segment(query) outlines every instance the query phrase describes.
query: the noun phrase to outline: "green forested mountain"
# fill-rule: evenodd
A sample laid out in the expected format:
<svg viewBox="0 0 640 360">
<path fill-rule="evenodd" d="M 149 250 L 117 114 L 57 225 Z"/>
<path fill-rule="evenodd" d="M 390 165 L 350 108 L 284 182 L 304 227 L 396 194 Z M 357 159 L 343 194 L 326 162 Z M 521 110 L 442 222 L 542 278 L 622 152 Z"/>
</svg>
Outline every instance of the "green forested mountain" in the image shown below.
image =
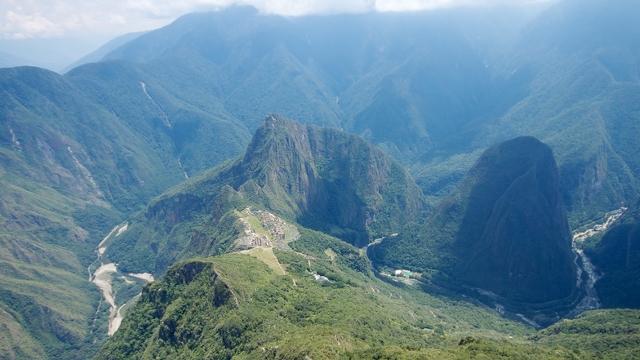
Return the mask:
<svg viewBox="0 0 640 360">
<path fill-rule="evenodd" d="M 109 248 L 103 260 L 120 258 L 122 269 L 161 273 L 177 259 L 223 252 L 243 229 L 233 227 L 245 205 L 272 211 L 288 221 L 335 236 L 356 245 L 384 236 L 380 250 L 393 242 L 404 243 L 410 234 L 432 234 L 421 222 L 441 218 L 449 195 L 465 192 L 461 179 L 491 145 L 520 136 L 533 136 L 551 147 L 558 166 L 559 200 L 538 183 L 539 194 L 522 197 L 533 203 L 488 203 L 496 213 L 481 221 L 490 231 L 477 235 L 480 248 L 465 248 L 468 265 L 454 271 L 476 287 L 491 288 L 507 298 L 525 297 L 539 301 L 558 297 L 573 276 L 562 276 L 537 295 L 533 281 L 516 285 L 525 292 L 508 295 L 506 269 L 516 269 L 504 259 L 520 259 L 504 249 L 509 234 L 521 235 L 519 221 L 503 222 L 501 214 L 539 213 L 525 228 L 565 234 L 563 210 L 544 207 L 542 199 L 564 205 L 572 229 L 638 199 L 638 128 L 640 31 L 637 25 L 638 1 L 566 0 L 531 7 L 511 6 L 460 8 L 412 13 L 379 13 L 294 17 L 262 15 L 250 8 L 232 7 L 220 12 L 185 15 L 168 26 L 142 35 L 110 52 L 100 62 L 82 65 L 62 75 L 31 67 L 0 69 L 0 295 L 1 316 L 0 357 L 35 358 L 86 358 L 105 341 L 107 309 L 96 287 L 86 281 L 96 257 L 95 247 L 113 228 L 136 212 L 128 229 Z M 622 271 L 617 244 L 622 244 L 622 225 L 599 244 L 584 248 L 605 275 L 598 284 L 604 306 L 633 305 L 635 296 L 627 292 L 634 266 L 630 261 Z M 303 123 L 345 130 L 373 143 L 408 168 L 419 190 L 403 169 L 366 143 L 331 130 L 287 124 L 282 132 L 270 132 L 259 123 L 268 113 L 278 113 Z M 543 262 L 523 262 L 515 273 L 541 270 L 568 274 L 566 243 L 532 250 Z M 426 248 L 400 252 L 407 262 L 386 258 L 385 263 L 403 268 L 423 258 L 438 264 L 453 264 L 452 251 Z M 457 231 L 481 227 L 451 216 L 448 238 Z M 495 284 L 482 283 L 480 267 L 496 276 Z M 192 180 L 147 203 L 185 178 L 195 175 Z M 435 215 L 419 214 L 444 198 Z M 247 157 L 239 157 L 255 133 Z M 509 193 L 525 187 L 526 175 Z M 558 269 L 545 267 L 555 256 Z M 353 356 L 379 356 L 374 351 Z M 329 150 L 335 162 L 325 160 Z"/>
<path fill-rule="evenodd" d="M 447 174 L 447 170 L 471 165 L 482 149 L 496 142 L 523 135 L 532 135 L 553 148 L 559 167 L 561 191 L 572 227 L 576 228 L 588 220 L 600 218 L 608 211 L 616 209 L 635 200 L 638 192 L 637 182 L 638 172 L 635 135 L 638 124 L 638 98 L 640 91 L 637 68 L 640 39 L 635 14 L 640 10 L 638 2 L 625 0 L 607 2 L 598 0 L 578 1 L 569 0 L 556 3 L 527 25 L 520 34 L 517 42 L 494 67 L 494 76 L 507 78 L 514 96 L 519 95 L 516 101 L 502 112 L 487 116 L 474 128 L 470 128 L 450 139 L 439 149 L 425 156 L 422 164 L 428 167 L 422 171 L 420 163 L 413 165 L 412 173 L 427 195 L 441 188 L 447 188 L 449 182 L 438 182 L 439 177 L 429 173 L 428 169 L 437 169 L 439 174 Z M 462 144 L 461 150 L 451 151 L 451 145 Z"/>
<path fill-rule="evenodd" d="M 181 258 L 222 253 L 229 249 L 239 230 L 232 225 L 238 218 L 232 210 L 242 210 L 248 206 L 263 208 L 303 226 L 325 232 L 360 247 L 366 245 L 374 238 L 396 232 L 408 221 L 427 208 L 423 195 L 406 171 L 387 155 L 358 137 L 331 129 L 302 125 L 275 115 L 268 115 L 257 130 L 244 155 L 205 172 L 171 189 L 151 202 L 147 209 L 134 216 L 126 233 L 109 247 L 107 254 L 127 272 L 150 272 L 161 275 L 166 268 Z"/>
<path fill-rule="evenodd" d="M 435 212 L 421 225 L 410 226 L 397 236 L 384 241 L 369 250 L 374 262 L 394 268 L 405 267 L 427 273 L 433 273 L 436 282 L 451 287 L 456 282 L 493 293 L 509 302 L 518 303 L 550 303 L 562 299 L 572 302 L 579 294 L 575 286 L 576 277 L 574 255 L 571 250 L 571 236 L 559 189 L 558 173 L 551 149 L 532 137 L 522 137 L 494 145 L 483 153 L 466 175 L 458 189 L 439 204 Z"/>
<path fill-rule="evenodd" d="M 637 119 L 638 80 L 636 66 L 640 37 L 633 14 L 638 10 L 637 2 L 628 0 L 583 2 L 568 0 L 553 5 L 535 16 L 519 8 L 500 7 L 481 11 L 458 9 L 430 12 L 319 16 L 288 18 L 260 15 L 250 8 L 232 8 L 220 13 L 191 14 L 166 27 L 144 35 L 105 56 L 105 61 L 131 61 L 159 81 L 159 85 L 177 97 L 203 110 L 215 103 L 252 130 L 266 113 L 275 112 L 304 123 L 337 127 L 359 135 L 377 145 L 406 165 L 427 196 L 441 197 L 451 192 L 482 151 L 494 143 L 529 134 L 550 145 L 557 156 L 561 179 L 561 191 L 574 227 L 634 199 L 638 195 L 636 158 L 628 151 L 638 145 L 630 135 Z"/>
<path fill-rule="evenodd" d="M 87 266 L 95 260 L 94 249 L 111 228 L 122 221 L 125 215 L 139 208 L 155 195 L 184 178 L 187 171 L 199 171 L 238 153 L 248 138 L 243 126 L 197 111 L 163 98 L 166 113 L 145 92 L 153 94 L 153 86 L 148 90 L 138 81 L 137 88 L 109 87 L 94 79 L 93 84 L 64 77 L 42 69 L 24 67 L 0 70 L 0 114 L 3 130 L 0 135 L 0 210 L 2 254 L 1 286 L 3 294 L 0 300 L 7 326 L 11 329 L 1 346 L 5 354 L 29 354 L 33 357 L 73 358 L 73 351 L 79 351 L 79 359 L 87 356 L 81 348 L 86 344 L 88 353 L 95 352 L 105 337 L 101 328 L 97 329 L 94 319 L 99 305 L 99 291 L 87 281 Z M 204 142 L 202 129 L 207 129 L 206 141 L 214 141 L 216 151 L 205 145 L 194 151 L 199 142 Z M 111 75 L 128 76 L 120 67 Z M 182 153 L 192 155 L 182 166 Z M 105 92 L 98 98 L 98 82 Z M 194 144 L 185 145 L 186 139 L 194 139 Z M 46 317 L 39 309 L 47 309 Z"/>
<path fill-rule="evenodd" d="M 302 177 L 295 167 L 315 170 L 312 161 L 301 167 L 293 159 L 325 149 L 318 140 L 339 136 L 348 141 L 350 150 L 363 145 L 361 139 L 331 130 L 304 126 L 270 115 L 257 131 L 244 156 L 178 186 L 153 202 L 144 216 L 135 217 L 127 233 L 138 239 L 162 240 L 158 232 L 137 231 L 141 227 L 165 230 L 171 239 L 184 235 L 183 223 L 191 232 L 187 255 L 212 254 L 236 247 L 248 232 L 272 234 L 273 249 L 252 244 L 248 251 L 180 262 L 167 270 L 163 280 L 144 287 L 142 296 L 112 340 L 101 351 L 97 359 L 196 358 L 294 359 L 306 358 L 382 359 L 498 357 L 507 358 L 560 359 L 632 356 L 637 352 L 638 311 L 588 313 L 538 333 L 451 293 L 434 291 L 426 271 L 419 280 L 406 280 L 406 285 L 390 285 L 399 279 L 388 274 L 374 278 L 364 253 L 336 238 L 298 226 L 300 233 L 283 247 L 276 235 L 283 225 L 275 226 L 264 217 L 256 223 L 254 206 L 291 218 L 279 200 L 295 198 L 304 189 L 313 189 L 322 180 L 294 182 Z M 550 148 L 533 138 L 518 138 L 487 149 L 464 180 L 459 190 L 448 198 L 434 216 L 468 214 L 464 221 L 490 216 L 483 232 L 468 224 L 461 228 L 464 235 L 493 232 L 504 236 L 465 240 L 449 245 L 449 253 L 467 256 L 446 271 L 469 263 L 463 274 L 468 282 L 504 279 L 502 284 L 481 285 L 516 303 L 523 300 L 514 294 L 545 302 L 572 297 L 575 275 L 572 258 L 547 260 L 559 253 L 569 255 L 568 227 L 558 188 L 557 171 Z M 392 255 L 404 250 L 417 259 L 424 249 L 432 249 L 435 255 L 448 256 L 446 247 L 415 245 L 391 250 Z M 320 152 L 328 162 L 346 163 L 340 152 L 354 158 L 355 151 Z M 109 255 L 127 266 L 145 261 L 124 262 L 125 254 L 146 252 L 131 248 Z M 406 228 L 381 244 L 401 242 Z M 532 228 L 519 229 L 524 215 Z M 448 229 L 452 226 L 437 226 L 427 223 L 426 229 Z M 124 236 L 110 246 L 132 242 Z M 235 190 L 220 181 L 242 184 Z M 588 338 L 588 346 L 580 346 L 580 337 Z M 538 241 L 531 234 L 549 234 Z M 248 186 L 247 173 L 257 180 Z M 284 187 L 291 192 L 272 196 Z M 491 254 L 508 248 L 509 254 Z M 176 243 L 159 247 L 177 249 Z M 550 214 L 547 209 L 554 208 L 560 214 Z M 569 283 L 562 284 L 563 270 Z M 503 244 L 485 244 L 489 239 Z M 483 257 L 496 262 L 482 263 Z M 423 292 L 414 285 L 425 285 Z M 136 267 L 126 271 L 145 271 Z"/>
</svg>

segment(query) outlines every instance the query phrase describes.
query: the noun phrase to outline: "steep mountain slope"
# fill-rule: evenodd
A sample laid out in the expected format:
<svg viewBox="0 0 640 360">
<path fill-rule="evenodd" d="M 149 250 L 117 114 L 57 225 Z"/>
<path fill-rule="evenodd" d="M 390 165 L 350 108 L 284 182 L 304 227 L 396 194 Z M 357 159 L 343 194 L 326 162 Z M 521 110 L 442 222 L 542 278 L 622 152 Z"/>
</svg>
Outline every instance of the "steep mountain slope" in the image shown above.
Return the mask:
<svg viewBox="0 0 640 360">
<path fill-rule="evenodd" d="M 162 29 L 148 33 L 105 56 L 105 60 L 125 60 L 143 64 L 152 64 L 159 76 L 171 69 L 191 78 L 205 79 L 214 94 L 231 114 L 253 129 L 264 113 L 275 112 L 302 122 L 341 128 L 360 135 L 386 149 L 400 160 L 414 160 L 432 147 L 432 142 L 437 142 L 462 130 L 474 119 L 492 107 L 487 96 L 502 91 L 502 78 L 495 84 L 485 60 L 492 59 L 493 44 L 505 42 L 521 26 L 525 11 L 517 7 L 494 9 L 482 12 L 483 22 L 465 10 L 455 10 L 413 13 L 395 13 L 324 16 L 293 18 L 258 15 L 255 9 L 233 7 L 219 13 L 190 14 Z M 176 79 L 165 79 L 165 84 Z"/>
<path fill-rule="evenodd" d="M 197 106 L 204 106 L 213 97 L 219 99 L 227 111 L 253 130 L 259 124 L 259 120 L 267 113 L 276 112 L 305 123 L 339 127 L 341 111 L 335 101 L 335 94 L 331 93 L 313 66 L 313 59 L 309 58 L 309 44 L 294 25 L 294 20 L 276 16 L 259 16 L 256 9 L 245 7 L 233 7 L 224 11 L 186 15 L 164 28 L 146 34 L 105 56 L 105 60 L 121 60 L 134 61 L 149 70 L 174 96 L 183 98 L 190 93 L 197 94 L 187 101 Z M 194 82 L 200 85 L 194 89 Z"/>
<path fill-rule="evenodd" d="M 3 126 L 2 144 L 6 154 L 25 164 L 7 166 L 7 170 L 28 177 L 45 185 L 58 187 L 72 194 L 95 198 L 96 204 L 100 200 L 124 202 L 133 198 L 147 199 L 173 182 L 180 173 L 178 166 L 174 166 L 164 173 L 157 171 L 160 167 L 165 170 L 163 154 L 157 153 L 150 147 L 154 140 L 144 138 L 130 129 L 110 111 L 92 102 L 85 93 L 57 74 L 36 68 L 18 68 L 1 71 Z M 34 168 L 37 173 L 32 174 L 22 167 Z"/>
<path fill-rule="evenodd" d="M 367 263 L 359 272 L 348 266 L 347 256 L 359 257 L 357 249 L 334 238 L 318 233 L 303 231 L 304 235 L 291 244 L 298 252 L 276 251 L 278 260 L 286 270 L 286 274 L 279 274 L 251 256 L 231 254 L 179 263 L 168 270 L 163 280 L 145 287 L 141 299 L 124 321 L 122 327 L 100 353 L 98 359 L 137 359 L 161 357 L 194 358 L 229 358 L 236 356 L 253 359 L 340 358 L 351 354 L 351 358 L 362 358 L 364 350 L 378 350 L 382 346 L 401 346 L 425 350 L 425 354 L 438 357 L 456 345 L 463 334 L 484 334 L 483 338 L 497 348 L 508 334 L 519 336 L 530 334 L 530 330 L 519 324 L 506 321 L 486 310 L 470 304 L 429 296 L 419 291 L 392 286 L 370 275 Z M 544 355 L 544 350 L 517 347 L 514 351 L 523 350 Z M 313 274 L 324 273 L 329 279 L 322 282 L 315 280 Z M 449 306 L 453 311 L 442 311 Z"/>
<path fill-rule="evenodd" d="M 94 321 L 105 309 L 99 306 L 99 291 L 86 281 L 87 267 L 93 260 L 95 247 L 111 228 L 122 221 L 124 215 L 131 212 L 168 187 L 185 178 L 185 171 L 174 153 L 176 138 L 196 133 L 212 123 L 211 118 L 189 116 L 189 120 L 207 124 L 186 130 L 172 117 L 173 125 L 165 126 L 157 108 L 145 93 L 144 88 L 136 78 L 132 81 L 139 96 L 132 96 L 123 88 L 109 89 L 118 107 L 92 99 L 92 93 L 70 79 L 42 69 L 25 67 L 0 71 L 0 183 L 0 241 L 2 245 L 0 279 L 2 293 L 3 323 L 25 339 L 22 351 L 35 357 L 70 358 L 85 358 L 97 350 L 105 339 L 102 323 Z M 198 171 L 234 154 L 234 140 L 241 145 L 246 141 L 240 128 L 225 125 L 218 133 L 222 148 L 218 153 L 212 145 L 202 150 L 208 152 L 206 157 L 193 155 L 188 168 Z M 6 336 L 0 346 L 11 350 L 12 336 Z M 47 309 L 47 315 L 41 314 L 39 309 Z"/>
<path fill-rule="evenodd" d="M 639 60 L 640 34 L 633 14 L 640 10 L 638 2 L 624 0 L 609 2 L 591 0 L 586 2 L 568 1 L 560 3 L 531 25 L 529 31 L 524 34 L 519 53 L 530 54 L 537 48 L 538 55 L 528 60 L 529 66 L 537 68 L 538 75 L 532 85 L 532 94 L 540 94 L 522 102 L 518 111 L 510 111 L 500 123 L 505 124 L 521 117 L 533 107 L 544 110 L 544 114 L 549 120 L 533 129 L 534 123 L 526 121 L 524 127 L 549 144 L 557 155 L 562 179 L 561 187 L 566 205 L 573 219 L 598 216 L 596 208 L 600 207 L 600 214 L 635 200 L 637 192 L 638 160 L 631 149 L 639 145 L 629 136 L 638 126 L 638 97 L 640 93 L 640 82 L 635 69 Z M 551 28 L 554 34 L 563 34 L 557 38 L 548 32 Z M 512 124 L 508 131 L 513 133 L 517 131 Z"/>
<path fill-rule="evenodd" d="M 0 234 L 2 267 L 0 273 L 3 309 L 10 328 L 25 337 L 24 344 L 36 348 L 37 357 L 68 358 L 83 358 L 97 349 L 105 337 L 91 333 L 93 320 L 98 309 L 99 294 L 86 280 L 87 260 L 101 236 L 113 222 L 121 221 L 123 206 L 119 210 L 110 204 L 112 200 L 143 199 L 164 186 L 168 176 L 158 174 L 157 183 L 147 177 L 157 157 L 142 151 L 141 141 L 119 124 L 103 109 L 88 102 L 85 96 L 57 74 L 34 68 L 19 68 L 0 71 L 1 92 L 0 117 L 3 130 L 0 136 Z M 149 181 L 148 188 L 136 187 L 141 179 Z"/>
<path fill-rule="evenodd" d="M 370 249 L 373 261 L 396 268 L 407 267 L 426 272 L 437 271 L 436 283 L 448 279 L 492 292 L 509 302 L 520 303 L 545 303 L 566 298 L 573 299 L 577 296 L 574 256 L 571 250 L 571 236 L 558 187 L 558 174 L 551 149 L 532 137 L 522 137 L 494 145 L 485 151 L 467 174 L 458 189 L 439 204 L 436 211 L 423 225 L 410 227 L 396 236 Z"/>
<path fill-rule="evenodd" d="M 189 103 L 181 98 L 171 95 L 172 86 L 183 86 L 173 83 L 166 85 L 159 81 L 144 68 L 125 62 L 110 62 L 98 64 L 90 64 L 70 71 L 65 77 L 71 83 L 86 94 L 89 99 L 112 112 L 135 133 L 147 142 L 153 151 L 162 157 L 163 166 L 169 169 L 179 169 L 182 177 L 207 169 L 241 153 L 249 139 L 248 130 L 222 108 L 214 96 L 209 95 L 206 99 L 208 106 L 198 107 L 193 105 L 196 95 Z M 198 87 L 203 79 L 182 88 L 182 96 L 190 97 L 189 89 Z"/>
<path fill-rule="evenodd" d="M 640 308 L 640 294 L 638 290 L 640 270 L 640 263 L 638 259 L 640 255 L 640 202 L 637 201 L 624 213 L 614 226 L 603 235 L 586 241 L 584 248 L 586 254 L 590 257 L 598 272 L 603 274 L 596 284 L 596 289 L 603 306 L 611 308 Z"/>
<path fill-rule="evenodd" d="M 107 254 L 127 272 L 152 272 L 161 275 L 166 268 L 185 255 L 209 255 L 226 251 L 234 234 L 229 225 L 237 219 L 231 210 L 241 210 L 251 205 L 266 209 L 301 225 L 333 235 L 358 246 L 364 246 L 373 238 L 392 233 L 427 207 L 423 195 L 405 170 L 394 160 L 360 138 L 336 130 L 302 125 L 275 115 L 268 115 L 257 130 L 244 155 L 199 175 L 172 189 L 150 203 L 147 209 L 133 217 L 129 228 L 122 238 L 110 246 Z M 195 247 L 201 251 L 192 254 L 194 243 L 203 243 Z"/>
</svg>

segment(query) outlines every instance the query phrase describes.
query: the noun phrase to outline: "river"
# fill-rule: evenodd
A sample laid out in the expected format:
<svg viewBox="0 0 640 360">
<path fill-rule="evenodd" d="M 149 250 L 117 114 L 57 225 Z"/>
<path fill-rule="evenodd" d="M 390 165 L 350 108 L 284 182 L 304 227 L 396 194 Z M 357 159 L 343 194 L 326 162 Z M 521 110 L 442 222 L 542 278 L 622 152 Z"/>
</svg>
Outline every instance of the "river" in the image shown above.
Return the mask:
<svg viewBox="0 0 640 360">
<path fill-rule="evenodd" d="M 96 250 L 97 257 L 95 262 L 89 267 L 89 280 L 97 286 L 101 291 L 105 300 L 109 305 L 110 309 L 110 313 L 108 329 L 108 335 L 111 336 L 117 331 L 123 318 L 122 309 L 136 301 L 138 295 L 132 299 L 124 299 L 128 300 L 119 307 L 116 301 L 116 294 L 113 293 L 113 285 L 114 279 L 118 281 L 123 281 L 127 284 L 132 284 L 136 278 L 146 282 L 150 282 L 154 280 L 152 275 L 147 273 L 139 274 L 119 274 L 116 263 L 103 263 L 103 257 L 108 247 L 114 240 L 128 229 L 128 223 L 124 223 L 118 225 L 101 241 Z M 91 274 L 91 267 L 97 263 L 101 266 Z M 114 274 L 120 275 L 115 278 Z"/>
<path fill-rule="evenodd" d="M 601 305 L 595 287 L 596 283 L 603 275 L 597 273 L 595 267 L 589 258 L 578 245 L 590 237 L 606 230 L 628 209 L 623 207 L 619 210 L 609 212 L 613 215 L 608 216 L 606 221 L 601 224 L 597 224 L 592 228 L 585 231 L 573 234 L 572 249 L 576 256 L 574 260 L 577 270 L 577 287 L 582 286 L 582 273 L 587 272 L 587 279 L 584 287 L 586 294 L 579 304 L 571 311 L 568 317 L 573 317 L 587 310 L 598 309 Z M 579 264 L 578 259 L 581 260 Z"/>
</svg>

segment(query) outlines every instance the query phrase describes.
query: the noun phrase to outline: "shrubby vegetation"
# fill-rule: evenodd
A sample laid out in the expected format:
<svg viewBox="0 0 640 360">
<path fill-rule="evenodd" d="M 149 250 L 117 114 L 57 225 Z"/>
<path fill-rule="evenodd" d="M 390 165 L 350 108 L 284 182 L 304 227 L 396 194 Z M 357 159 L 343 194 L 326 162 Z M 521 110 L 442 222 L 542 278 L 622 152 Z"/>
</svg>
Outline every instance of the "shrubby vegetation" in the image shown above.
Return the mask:
<svg viewBox="0 0 640 360">
<path fill-rule="evenodd" d="M 629 310 L 588 312 L 574 320 L 566 320 L 545 330 L 535 332 L 530 328 L 500 317 L 493 311 L 462 301 L 430 295 L 414 288 L 390 285 L 375 278 L 369 271 L 359 272 L 347 266 L 339 253 L 356 254 L 358 250 L 338 240 L 319 233 L 306 232 L 295 247 L 300 251 L 309 251 L 315 258 L 306 258 L 292 251 L 276 251 L 277 258 L 286 269 L 288 275 L 277 275 L 261 261 L 247 255 L 231 254 L 205 259 L 194 259 L 171 266 L 163 280 L 145 286 L 141 300 L 125 319 L 122 328 L 98 355 L 97 359 L 196 358 L 284 359 L 313 358 L 348 359 L 414 359 L 429 358 L 456 359 L 479 358 L 566 359 L 586 359 L 606 357 L 633 357 L 637 349 L 640 319 L 638 311 Z M 320 270 L 335 280 L 331 283 L 315 281 L 312 275 Z M 328 246 L 336 255 L 332 261 L 321 246 Z"/>
<path fill-rule="evenodd" d="M 585 312 L 573 320 L 564 320 L 546 329 L 540 331 L 531 338 L 537 344 L 545 346 L 562 346 L 574 352 L 579 359 L 628 359 L 640 356 L 640 310 L 615 309 L 613 310 L 597 310 Z"/>
</svg>

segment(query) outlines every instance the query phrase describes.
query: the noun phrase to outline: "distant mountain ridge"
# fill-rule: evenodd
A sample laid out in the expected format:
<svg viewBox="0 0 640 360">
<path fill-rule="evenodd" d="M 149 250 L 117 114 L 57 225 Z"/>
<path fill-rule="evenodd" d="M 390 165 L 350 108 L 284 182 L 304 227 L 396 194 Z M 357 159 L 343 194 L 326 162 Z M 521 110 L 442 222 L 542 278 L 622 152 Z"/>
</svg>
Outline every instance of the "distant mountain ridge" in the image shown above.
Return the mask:
<svg viewBox="0 0 640 360">
<path fill-rule="evenodd" d="M 369 14 L 290 18 L 259 15 L 253 8 L 233 7 L 219 13 L 189 14 L 172 25 L 144 35 L 106 56 L 105 60 L 133 61 L 167 85 L 184 76 L 180 87 L 166 88 L 175 96 L 182 96 L 191 81 L 205 83 L 207 89 L 189 89 L 190 102 L 214 101 L 252 130 L 265 113 L 275 112 L 305 123 L 335 127 L 360 135 L 406 165 L 426 195 L 439 198 L 451 192 L 482 151 L 493 144 L 519 136 L 535 136 L 551 146 L 558 158 L 562 195 L 573 227 L 636 198 L 639 193 L 636 177 L 640 174 L 635 158 L 627 153 L 635 142 L 618 129 L 634 126 L 636 100 L 640 90 L 634 70 L 640 38 L 629 15 L 638 10 L 636 2 L 591 0 L 586 3 L 567 0 L 553 5 L 533 18 L 516 8 L 490 8 L 482 14 L 492 21 L 482 21 L 465 9 L 407 14 Z M 180 77 L 164 76 L 179 69 Z M 352 54 L 337 57 L 326 54 Z M 419 38 L 402 34 L 421 34 Z"/>
<path fill-rule="evenodd" d="M 136 32 L 134 33 L 128 33 L 117 37 L 109 41 L 96 50 L 79 59 L 66 67 L 59 72 L 63 74 L 79 66 L 89 63 L 97 62 L 101 60 L 109 53 L 123 45 L 130 42 L 146 32 Z"/>
</svg>

